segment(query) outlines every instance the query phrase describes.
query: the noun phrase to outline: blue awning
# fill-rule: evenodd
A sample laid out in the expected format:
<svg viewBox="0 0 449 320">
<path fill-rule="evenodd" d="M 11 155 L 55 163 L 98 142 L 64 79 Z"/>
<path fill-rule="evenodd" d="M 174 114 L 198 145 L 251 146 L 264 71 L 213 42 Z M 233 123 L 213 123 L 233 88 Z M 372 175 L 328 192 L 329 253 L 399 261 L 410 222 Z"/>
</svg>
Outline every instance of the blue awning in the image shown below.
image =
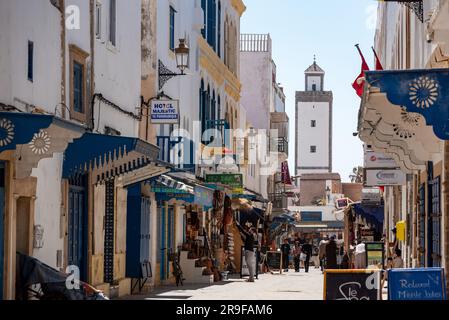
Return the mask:
<svg viewBox="0 0 449 320">
<path fill-rule="evenodd" d="M 357 203 L 353 204 L 353 212 L 357 215 L 363 218 L 369 223 L 375 226 L 377 230 L 382 230 L 384 221 L 384 206 L 369 206 L 363 205 L 360 203 Z"/>
<path fill-rule="evenodd" d="M 420 70 L 376 71 L 370 71 L 365 73 L 366 83 L 373 87 L 379 88 L 382 93 L 385 93 L 389 101 L 396 106 L 406 108 L 406 112 L 412 112 L 420 114 L 425 118 L 427 125 L 432 126 L 436 136 L 443 140 L 449 140 L 449 69 L 424 69 Z"/>
<path fill-rule="evenodd" d="M 75 175 L 80 174 L 90 169 L 95 170 L 99 170 L 97 179 L 102 180 L 116 175 L 120 175 L 143 167 L 157 160 L 159 149 L 158 147 L 137 138 L 123 137 L 89 133 L 85 133 L 81 138 L 77 139 L 70 144 L 65 153 L 63 168 L 63 178 L 68 178 Z"/>
</svg>

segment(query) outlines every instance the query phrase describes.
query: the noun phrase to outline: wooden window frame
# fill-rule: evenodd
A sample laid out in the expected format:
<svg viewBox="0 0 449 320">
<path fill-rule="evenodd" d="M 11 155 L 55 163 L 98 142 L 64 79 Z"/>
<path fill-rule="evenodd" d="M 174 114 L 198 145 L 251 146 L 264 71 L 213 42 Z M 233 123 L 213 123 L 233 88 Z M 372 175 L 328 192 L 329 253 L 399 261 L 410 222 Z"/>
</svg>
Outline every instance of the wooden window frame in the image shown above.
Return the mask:
<svg viewBox="0 0 449 320">
<path fill-rule="evenodd" d="M 70 115 L 71 119 L 79 121 L 85 123 L 87 122 L 87 111 L 88 107 L 87 100 L 87 63 L 86 61 L 89 56 L 89 54 L 78 47 L 74 45 L 69 45 L 70 69 L 69 73 L 70 75 Z M 75 111 L 74 106 L 74 62 L 82 65 L 83 67 L 83 112 L 82 113 Z"/>
</svg>

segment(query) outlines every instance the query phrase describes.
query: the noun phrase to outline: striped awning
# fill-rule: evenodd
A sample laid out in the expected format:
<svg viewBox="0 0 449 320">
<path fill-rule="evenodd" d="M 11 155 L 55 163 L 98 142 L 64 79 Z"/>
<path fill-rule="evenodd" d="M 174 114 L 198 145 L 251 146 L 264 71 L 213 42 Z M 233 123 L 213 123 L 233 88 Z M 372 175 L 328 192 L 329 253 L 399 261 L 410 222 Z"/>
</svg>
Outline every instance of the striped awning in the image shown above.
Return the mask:
<svg viewBox="0 0 449 320">
<path fill-rule="evenodd" d="M 179 181 L 167 175 L 161 175 L 151 181 L 152 191 L 156 193 L 185 193 L 194 194 L 194 187 Z"/>
</svg>

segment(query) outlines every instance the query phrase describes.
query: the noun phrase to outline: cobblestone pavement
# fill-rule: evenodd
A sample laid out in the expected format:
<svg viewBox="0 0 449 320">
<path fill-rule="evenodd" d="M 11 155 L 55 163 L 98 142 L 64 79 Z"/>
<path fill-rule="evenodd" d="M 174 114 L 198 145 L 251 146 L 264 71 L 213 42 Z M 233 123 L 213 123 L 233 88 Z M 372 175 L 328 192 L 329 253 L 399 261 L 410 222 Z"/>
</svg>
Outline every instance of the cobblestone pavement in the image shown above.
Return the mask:
<svg viewBox="0 0 449 320">
<path fill-rule="evenodd" d="M 125 299 L 148 300 L 253 300 L 322 300 L 323 296 L 323 276 L 320 270 L 312 267 L 309 273 L 305 273 L 303 268 L 300 273 L 295 273 L 292 269 L 287 273 L 263 274 L 259 275 L 259 279 L 253 283 L 249 283 L 242 279 L 232 279 L 209 286 L 201 285 L 186 285 L 182 287 L 170 286 L 159 288 L 150 294 L 126 297 Z"/>
</svg>

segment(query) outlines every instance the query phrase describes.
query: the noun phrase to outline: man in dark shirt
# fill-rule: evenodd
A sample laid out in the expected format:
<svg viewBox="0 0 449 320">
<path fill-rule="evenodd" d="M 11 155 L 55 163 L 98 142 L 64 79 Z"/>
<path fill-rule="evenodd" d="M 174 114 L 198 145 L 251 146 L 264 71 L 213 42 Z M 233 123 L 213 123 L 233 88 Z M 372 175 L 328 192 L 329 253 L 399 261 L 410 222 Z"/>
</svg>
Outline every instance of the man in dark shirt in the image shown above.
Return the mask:
<svg viewBox="0 0 449 320">
<path fill-rule="evenodd" d="M 302 251 L 306 256 L 304 263 L 305 271 L 307 273 L 309 272 L 310 256 L 311 258 L 312 252 L 312 246 L 310 243 L 310 241 L 306 241 L 302 246 Z"/>
<path fill-rule="evenodd" d="M 254 270 L 254 265 L 256 257 L 254 252 L 255 238 L 256 230 L 253 228 L 248 228 L 245 230 L 243 230 L 245 243 L 244 247 L 246 264 L 247 264 L 250 276 L 248 280 L 246 281 L 250 282 L 254 282 L 254 275 L 256 270 Z"/>
<path fill-rule="evenodd" d="M 288 239 L 284 239 L 284 244 L 282 244 L 281 249 L 283 259 L 283 263 L 284 271 L 287 272 L 289 271 L 289 259 L 290 249 L 291 251 L 290 245 Z"/>
</svg>

